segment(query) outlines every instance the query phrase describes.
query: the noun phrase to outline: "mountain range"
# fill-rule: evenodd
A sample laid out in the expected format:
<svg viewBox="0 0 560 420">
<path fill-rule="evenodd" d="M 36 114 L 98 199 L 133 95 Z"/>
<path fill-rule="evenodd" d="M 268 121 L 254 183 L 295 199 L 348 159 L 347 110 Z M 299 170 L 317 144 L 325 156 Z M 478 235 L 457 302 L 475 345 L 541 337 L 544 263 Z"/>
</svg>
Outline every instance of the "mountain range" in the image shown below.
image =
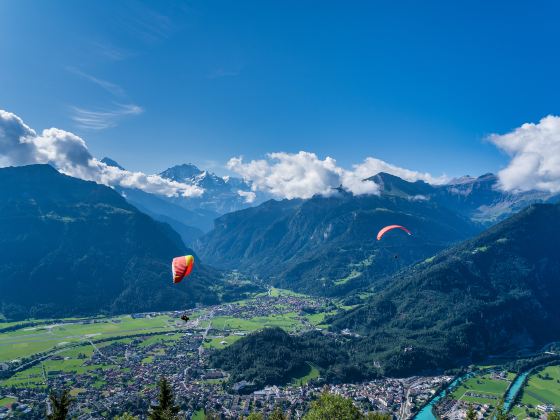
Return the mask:
<svg viewBox="0 0 560 420">
<path fill-rule="evenodd" d="M 446 185 L 436 186 L 420 181 L 410 182 L 386 173 L 380 173 L 368 179 L 379 185 L 380 194 L 356 196 L 340 190 L 329 197 L 319 196 L 306 200 L 269 201 L 255 207 L 224 215 L 216 220 L 214 229 L 196 241 L 195 248 L 205 260 L 216 266 L 228 269 L 241 267 L 252 274 L 268 279 L 275 285 L 309 293 L 338 296 L 366 287 L 408 265 L 431 256 L 457 242 L 468 238 L 530 203 L 553 200 L 558 197 L 541 192 L 511 193 L 502 192 L 497 187 L 498 178 L 490 173 L 477 178 L 465 177 Z M 413 232 L 413 238 L 398 232 L 385 236 L 381 242 L 375 239 L 376 234 L 384 225 L 403 224 Z"/>
<path fill-rule="evenodd" d="M 262 202 L 264 194 L 252 192 L 250 184 L 239 178 L 231 177 L 220 177 L 209 171 L 201 170 L 193 164 L 184 164 L 171 167 L 158 174 L 163 178 L 199 187 L 204 191 L 200 197 L 170 197 L 148 193 L 135 188 L 116 187 L 116 190 L 132 204 L 155 219 L 169 224 L 179 233 L 186 244 L 191 244 L 199 237 L 213 228 L 215 219 L 223 214 L 252 206 Z M 120 164 L 111 158 L 105 157 L 101 161 L 106 164 L 120 169 L 124 169 Z"/>
<path fill-rule="evenodd" d="M 556 245 L 560 236 L 560 207 L 556 196 L 539 192 L 505 193 L 496 188 L 497 178 L 490 174 L 477 178 L 467 177 L 442 186 L 406 181 L 383 172 L 371 178 L 380 186 L 380 195 L 355 196 L 339 189 L 330 196 L 268 202 L 218 217 L 213 231 L 197 239 L 194 251 L 184 243 L 187 215 L 200 214 L 163 198 L 136 190 L 120 190 L 62 175 L 49 165 L 0 168 L 0 312 L 9 319 L 177 309 L 245 297 L 255 286 L 228 283 L 214 265 L 228 269 L 239 269 L 261 276 L 266 283 L 319 295 L 348 296 L 355 308 L 330 318 L 331 333 L 288 339 L 278 332 L 246 340 L 280 340 L 286 352 L 304 352 L 331 377 L 342 380 L 380 374 L 408 374 L 479 360 L 490 354 L 535 347 L 560 336 L 560 310 L 560 252 Z M 197 252 L 195 270 L 187 282 L 171 285 L 169 263 L 173 256 Z M 395 230 L 378 242 L 374 237 L 380 227 L 395 223 L 409 227 L 413 237 Z M 234 352 L 248 349 L 243 338 L 215 360 L 235 360 Z M 334 358 L 318 357 L 317 347 L 336 348 L 342 353 Z M 250 372 L 252 356 L 246 354 L 243 362 Z M 342 341 L 330 342 L 349 330 Z M 241 370 L 234 377 L 247 377 Z"/>
<path fill-rule="evenodd" d="M 279 346 L 284 354 L 294 355 L 295 367 L 311 362 L 319 368 L 323 377 L 346 382 L 371 378 L 381 374 L 392 376 L 411 375 L 480 362 L 490 355 L 513 355 L 520 351 L 529 353 L 560 337 L 560 250 L 557 245 L 560 234 L 560 204 L 534 204 L 478 235 L 425 260 L 402 270 L 378 284 L 372 297 L 364 303 L 330 318 L 330 334 L 312 332 L 288 338 L 280 332 L 263 331 L 250 335 L 212 356 L 212 363 L 231 372 L 235 380 L 255 381 L 262 385 L 284 382 L 289 378 L 282 374 L 286 364 L 284 358 L 262 356 L 260 349 L 267 347 L 269 354 L 275 354 L 272 348 Z"/>
<path fill-rule="evenodd" d="M 184 206 L 190 209 L 200 209 L 209 210 L 218 214 L 223 214 L 238 210 L 257 204 L 263 200 L 258 195 L 251 190 L 251 185 L 240 178 L 232 177 L 221 177 L 211 172 L 205 170 L 201 170 L 193 164 L 183 164 L 174 166 L 160 173 L 162 177 L 168 179 L 202 188 L 204 192 L 201 197 L 193 197 L 186 200 L 178 199 Z"/>
<path fill-rule="evenodd" d="M 9 318 L 66 316 L 83 314 L 116 313 L 185 308 L 200 303 L 214 303 L 219 301 L 216 289 L 222 275 L 198 261 L 188 282 L 171 285 L 170 262 L 173 257 L 193 252 L 185 246 L 178 234 L 166 224 L 157 222 L 131 205 L 120 195 L 109 187 L 63 175 L 47 164 L 0 169 L 0 298 L 1 312 Z"/>
</svg>

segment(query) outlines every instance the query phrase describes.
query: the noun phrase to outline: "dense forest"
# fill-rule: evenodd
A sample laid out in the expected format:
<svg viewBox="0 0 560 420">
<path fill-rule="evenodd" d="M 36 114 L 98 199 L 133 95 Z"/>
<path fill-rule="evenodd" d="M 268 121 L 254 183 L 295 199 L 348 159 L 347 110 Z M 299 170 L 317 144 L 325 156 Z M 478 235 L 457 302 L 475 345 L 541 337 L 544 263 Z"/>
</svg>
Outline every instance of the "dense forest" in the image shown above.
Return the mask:
<svg viewBox="0 0 560 420">
<path fill-rule="evenodd" d="M 366 365 L 358 363 L 351 355 L 351 339 L 336 339 L 316 331 L 297 336 L 291 336 L 279 328 L 269 328 L 254 333 L 224 349 L 211 355 L 211 365 L 231 372 L 231 382 L 246 380 L 254 383 L 258 387 L 270 384 L 282 385 L 299 376 L 309 368 L 308 363 L 312 363 L 320 369 L 322 377 L 330 383 L 359 381 L 367 377 L 376 376 L 375 372 L 368 369 Z"/>
<path fill-rule="evenodd" d="M 539 204 L 531 206 L 478 236 L 400 272 L 388 280 L 369 301 L 346 313 L 331 317 L 331 330 L 328 334 L 313 333 L 282 340 L 283 351 L 299 358 L 298 364 L 308 361 L 315 363 L 329 379 L 343 379 L 348 373 L 346 366 L 354 366 L 361 375 L 407 375 L 450 368 L 481 360 L 488 355 L 520 350 L 555 340 L 560 334 L 560 284 L 560 249 L 556 246 L 560 231 L 560 205 Z M 213 356 L 215 365 L 234 371 L 234 377 L 267 382 L 267 374 L 252 372 L 260 359 L 263 363 L 257 370 L 274 369 L 276 358 L 270 358 L 276 345 L 278 331 L 269 337 L 268 331 L 247 338 Z M 314 358 L 317 353 L 323 355 L 321 359 Z"/>
</svg>

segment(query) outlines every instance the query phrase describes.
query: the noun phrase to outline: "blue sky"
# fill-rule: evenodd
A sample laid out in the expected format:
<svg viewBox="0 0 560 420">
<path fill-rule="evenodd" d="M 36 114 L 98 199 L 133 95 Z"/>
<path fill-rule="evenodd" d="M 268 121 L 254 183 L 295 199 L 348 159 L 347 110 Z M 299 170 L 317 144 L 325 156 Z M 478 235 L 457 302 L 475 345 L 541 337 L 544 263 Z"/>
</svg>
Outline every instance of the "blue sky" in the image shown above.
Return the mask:
<svg viewBox="0 0 560 420">
<path fill-rule="evenodd" d="M 192 162 L 224 174 L 228 158 L 241 155 L 248 159 L 262 158 L 268 152 L 296 152 L 303 150 L 335 158 L 338 164 L 346 167 L 372 156 L 406 168 L 452 176 L 498 171 L 510 160 L 485 138 L 488 134 L 509 132 L 525 122 L 537 122 L 548 114 L 560 115 L 559 7 L 556 2 L 487 1 L 453 2 L 362 1 L 352 2 L 271 1 L 101 2 L 3 0 L 0 4 L 0 108 L 17 114 L 36 130 L 55 126 L 83 136 L 94 156 L 110 156 L 131 169 L 155 172 L 177 163 Z"/>
</svg>

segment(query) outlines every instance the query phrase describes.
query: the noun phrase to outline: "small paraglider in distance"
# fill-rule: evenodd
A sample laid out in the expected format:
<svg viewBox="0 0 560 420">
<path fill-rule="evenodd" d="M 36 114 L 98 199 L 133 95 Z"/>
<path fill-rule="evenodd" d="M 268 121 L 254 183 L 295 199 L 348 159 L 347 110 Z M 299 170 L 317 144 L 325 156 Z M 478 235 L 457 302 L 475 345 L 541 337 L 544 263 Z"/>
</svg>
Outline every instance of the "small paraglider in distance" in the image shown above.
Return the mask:
<svg viewBox="0 0 560 420">
<path fill-rule="evenodd" d="M 406 228 L 402 226 L 398 225 L 388 225 L 390 226 L 386 226 L 379 231 L 377 235 L 377 240 L 380 241 L 385 234 L 390 231 L 394 229 L 398 229 L 402 230 L 408 234 L 410 236 L 412 236 L 412 233 Z M 397 253 L 394 257 L 395 260 L 399 259 L 399 255 Z"/>
<path fill-rule="evenodd" d="M 175 257 L 172 262 L 172 267 L 173 283 L 176 284 L 181 282 L 185 277 L 189 276 L 192 271 L 194 264 L 194 257 L 191 255 L 184 255 L 186 256 Z"/>
<path fill-rule="evenodd" d="M 182 316 L 181 314 L 181 319 L 186 322 L 188 322 L 190 318 L 186 315 L 188 314 L 183 314 Z"/>
<path fill-rule="evenodd" d="M 381 240 L 384 235 L 388 232 L 394 229 L 399 229 L 405 232 L 410 236 L 412 236 L 412 233 L 406 228 L 402 226 L 398 225 L 391 225 L 383 227 L 378 233 L 377 236 L 377 241 Z"/>
</svg>

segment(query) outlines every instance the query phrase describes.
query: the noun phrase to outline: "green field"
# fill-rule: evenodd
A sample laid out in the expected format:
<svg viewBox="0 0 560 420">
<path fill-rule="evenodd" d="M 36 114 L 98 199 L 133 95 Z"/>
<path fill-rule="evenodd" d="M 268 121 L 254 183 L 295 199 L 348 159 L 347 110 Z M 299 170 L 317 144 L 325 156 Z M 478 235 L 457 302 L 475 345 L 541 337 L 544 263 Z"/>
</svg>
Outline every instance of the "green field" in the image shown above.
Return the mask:
<svg viewBox="0 0 560 420">
<path fill-rule="evenodd" d="M 362 276 L 362 273 L 356 270 L 352 270 L 345 278 L 342 278 L 334 281 L 334 284 L 337 285 L 341 285 L 345 284 L 351 280 Z"/>
<path fill-rule="evenodd" d="M 242 338 L 241 336 L 235 335 L 228 335 L 230 336 L 222 337 L 214 337 L 208 340 L 211 340 L 203 343 L 203 347 L 206 348 L 216 348 L 218 349 L 223 348 L 229 345 Z M 227 344 L 221 344 L 224 340 Z"/>
<path fill-rule="evenodd" d="M 60 372 L 82 374 L 92 372 L 98 369 L 104 370 L 118 367 L 111 364 L 95 365 L 89 365 L 87 366 L 83 363 L 90 358 L 93 353 L 93 349 L 91 345 L 80 346 L 58 354 L 65 359 L 62 360 L 46 360 L 39 364 L 18 372 L 10 378 L 0 382 L 1 386 L 32 387 L 45 387 L 45 376 L 55 375 Z M 79 360 L 78 356 L 81 352 L 86 357 Z"/>
<path fill-rule="evenodd" d="M 310 323 L 316 326 L 321 325 L 324 321 L 326 317 L 329 314 L 323 312 L 319 313 L 305 315 L 305 317 L 308 321 Z"/>
<path fill-rule="evenodd" d="M 191 420 L 204 420 L 205 418 L 205 414 L 204 410 L 200 409 L 202 410 L 196 410 L 198 411 L 194 412 L 191 418 Z"/>
<path fill-rule="evenodd" d="M 96 319 L 94 323 L 85 322 L 79 323 L 47 324 L 18 330 L 0 334 L 0 361 L 6 361 L 29 356 L 34 354 L 51 350 L 70 344 L 82 342 L 90 339 L 95 341 L 104 338 L 132 335 L 141 333 L 162 332 L 176 328 L 173 319 L 168 316 L 163 315 L 150 318 L 133 319 L 129 316 L 124 316 L 107 319 Z"/>
<path fill-rule="evenodd" d="M 306 295 L 305 294 L 301 294 L 290 290 L 272 287 L 268 290 L 270 291 L 260 293 L 254 296 L 256 297 L 265 296 L 277 297 L 284 296 L 295 296 L 306 297 Z"/>
<path fill-rule="evenodd" d="M 522 390 L 520 403 L 511 410 L 512 414 L 519 418 L 528 416 L 533 417 L 539 417 L 542 413 L 535 408 L 539 405 L 554 405 L 558 411 L 560 408 L 560 365 L 556 365 L 546 367 L 537 371 L 531 375 Z"/>
<path fill-rule="evenodd" d="M 320 375 L 319 369 L 314 365 L 310 363 L 307 364 L 309 368 L 307 372 L 303 373 L 303 376 L 296 378 L 292 379 L 291 385 L 296 386 L 304 385 L 306 384 L 311 380 L 318 378 Z"/>
<path fill-rule="evenodd" d="M 45 386 L 45 378 L 54 375 L 61 373 L 88 374 L 94 377 L 98 377 L 98 370 L 116 369 L 120 366 L 109 361 L 99 364 L 87 365 L 86 363 L 91 357 L 95 351 L 92 345 L 88 343 L 62 350 L 55 355 L 58 360 L 54 360 L 50 358 L 38 364 L 18 372 L 8 379 L 0 381 L 0 386 L 31 387 L 39 387 L 41 388 Z M 156 340 L 162 336 L 153 336 L 146 339 L 151 344 L 161 343 L 165 345 L 172 342 L 178 338 L 178 333 L 171 336 L 164 336 L 162 341 Z M 115 343 L 130 343 L 132 338 L 124 338 L 96 344 L 97 348 L 102 349 Z M 155 355 L 162 354 L 164 349 L 155 349 L 141 362 L 146 363 L 151 363 Z M 106 384 L 101 380 L 97 379 L 93 385 L 100 388 Z M 118 363 L 118 357 L 115 362 Z M 78 389 L 73 392 L 79 392 Z"/>
<path fill-rule="evenodd" d="M 156 335 L 149 337 L 143 341 L 138 345 L 141 347 L 147 347 L 156 344 L 160 344 L 167 345 L 172 344 L 177 341 L 181 339 L 181 334 L 178 333 L 170 335 Z"/>
<path fill-rule="evenodd" d="M 5 397 L 7 398 L 1 398 L 0 401 L 0 406 L 8 407 L 15 402 L 16 402 L 16 399 L 14 398 L 9 398 Z"/>
<path fill-rule="evenodd" d="M 464 382 L 451 393 L 452 398 L 468 402 L 479 404 L 488 404 L 495 407 L 499 401 L 504 395 L 515 375 L 510 373 L 507 374 L 507 380 L 499 379 L 495 379 L 491 373 L 486 374 L 473 377 Z"/>
<path fill-rule="evenodd" d="M 250 319 L 246 319 L 230 317 L 217 317 L 212 319 L 212 327 L 219 330 L 234 330 L 250 332 L 273 326 L 279 327 L 289 331 L 296 329 L 302 326 L 302 323 L 295 311 L 280 315 L 272 315 L 264 317 L 255 317 Z"/>
</svg>

